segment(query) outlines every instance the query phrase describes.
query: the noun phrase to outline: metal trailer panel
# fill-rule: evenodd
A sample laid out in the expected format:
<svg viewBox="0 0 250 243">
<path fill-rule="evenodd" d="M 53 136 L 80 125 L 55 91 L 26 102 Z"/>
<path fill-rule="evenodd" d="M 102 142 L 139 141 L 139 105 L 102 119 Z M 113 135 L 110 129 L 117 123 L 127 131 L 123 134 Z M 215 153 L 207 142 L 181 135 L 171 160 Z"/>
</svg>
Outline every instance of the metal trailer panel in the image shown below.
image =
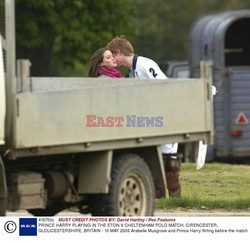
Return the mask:
<svg viewBox="0 0 250 243">
<path fill-rule="evenodd" d="M 217 89 L 217 93 L 214 99 L 214 106 L 215 146 L 217 155 L 221 157 L 236 156 L 250 156 L 250 149 L 247 153 L 246 145 L 249 143 L 245 141 L 248 132 L 244 131 L 244 136 L 240 138 L 231 138 L 231 128 L 234 128 L 232 114 L 238 114 L 241 110 L 245 110 L 249 103 L 248 104 L 245 97 L 249 95 L 247 81 L 242 84 L 239 81 L 241 75 L 250 76 L 247 74 L 250 70 L 237 69 L 238 77 L 235 76 L 231 77 L 232 74 L 228 74 L 225 64 L 225 37 L 232 24 L 241 19 L 250 19 L 250 10 L 240 10 L 223 13 L 220 13 L 203 17 L 194 24 L 190 33 L 190 56 L 191 78 L 198 78 L 200 72 L 199 61 L 213 59 L 213 82 Z M 241 103 L 235 104 L 239 92 L 242 100 Z M 236 78 L 235 82 L 232 78 Z M 237 95 L 233 95 L 236 91 Z"/>
<path fill-rule="evenodd" d="M 216 66 L 224 70 L 225 66 L 225 36 L 231 25 L 237 21 L 241 19 L 249 19 L 250 17 L 250 10 L 236 10 L 238 11 L 233 11 L 225 13 L 220 16 L 219 14 L 218 17 L 222 21 L 218 21 L 218 25 L 215 29 L 214 36 L 214 48 L 215 46 L 214 53 L 214 60 L 216 64 Z M 223 76 L 223 71 L 222 74 Z"/>
<path fill-rule="evenodd" d="M 237 130 L 242 131 L 242 136 L 230 136 L 229 143 L 230 148 L 229 149 L 229 155 L 240 156 L 249 156 L 250 154 L 249 147 L 250 149 L 250 127 L 249 123 L 250 115 L 250 95 L 249 97 L 250 91 L 250 67 L 232 67 L 227 81 L 231 85 L 229 86 L 230 102 L 230 112 L 229 116 L 230 126 L 230 130 Z M 241 123 L 237 123 L 237 118 L 240 114 L 244 114 L 245 118 L 246 118 L 246 122 Z"/>
<path fill-rule="evenodd" d="M 219 69 L 224 68 L 224 40 L 225 34 L 229 26 L 234 22 L 240 19 L 250 17 L 250 10 L 239 10 L 223 13 L 219 13 L 205 16 L 197 20 L 192 26 L 189 37 L 189 52 L 190 62 L 191 68 L 200 68 L 199 64 L 201 60 L 214 60 L 214 69 Z"/>
<path fill-rule="evenodd" d="M 38 92 L 61 91 L 65 91 L 70 90 L 94 88 L 98 87 L 115 86 L 120 85 L 118 86 L 126 85 L 126 86 L 130 85 L 147 83 L 149 81 L 146 79 L 136 79 L 120 78 L 119 79 L 113 78 L 104 78 L 100 80 L 99 78 L 88 78 L 72 77 L 66 78 L 58 77 L 60 78 L 52 77 L 28 77 L 29 81 L 30 82 L 22 83 L 20 85 L 23 89 L 19 91 L 22 92 L 24 88 L 27 91 L 34 92 Z M 24 87 L 24 85 L 26 85 L 29 87 Z M 17 80 L 17 82 L 22 80 Z"/>
<path fill-rule="evenodd" d="M 211 122 L 212 116 L 209 80 L 194 79 L 178 80 L 144 80 L 141 84 L 134 80 L 131 86 L 131 82 L 127 85 L 114 85 L 114 80 L 110 80 L 111 85 L 83 88 L 76 90 L 70 90 L 46 92 L 35 92 L 19 93 L 15 95 L 17 105 L 14 136 L 14 149 L 62 145 L 79 144 L 97 141 L 103 141 L 122 140 L 134 138 L 148 138 L 158 136 L 170 136 L 175 134 L 198 133 L 207 133 L 208 137 L 211 137 L 212 126 Z M 86 127 L 86 115 L 94 115 L 106 118 L 109 116 L 120 117 L 124 117 L 123 127 Z M 139 127 L 138 123 L 135 127 L 126 127 L 126 115 L 134 115 L 137 117 L 152 117 L 163 116 L 163 126 L 155 127 Z M 105 149 L 105 143 L 102 148 Z M 98 79 L 100 83 L 103 81 Z"/>
<path fill-rule="evenodd" d="M 199 19 L 193 23 L 189 36 L 189 59 L 191 70 L 192 72 L 194 68 L 195 69 L 200 69 L 200 64 L 201 56 L 204 50 L 203 49 L 203 44 L 201 41 L 203 34 L 203 30 L 204 28 L 210 20 L 211 19 L 212 19 L 214 15 L 209 15 Z M 198 71 L 198 78 L 200 74 L 200 71 Z"/>
</svg>

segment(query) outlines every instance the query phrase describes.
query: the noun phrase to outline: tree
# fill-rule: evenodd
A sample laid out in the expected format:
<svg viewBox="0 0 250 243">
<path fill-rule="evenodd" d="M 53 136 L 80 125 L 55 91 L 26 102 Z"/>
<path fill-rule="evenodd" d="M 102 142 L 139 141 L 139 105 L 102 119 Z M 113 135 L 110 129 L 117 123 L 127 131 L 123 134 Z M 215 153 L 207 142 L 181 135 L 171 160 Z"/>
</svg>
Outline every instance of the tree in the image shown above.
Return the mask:
<svg viewBox="0 0 250 243">
<path fill-rule="evenodd" d="M 95 0 L 73 0 L 69 1 L 65 0 L 16 0 L 16 21 L 17 43 L 17 57 L 29 59 L 32 63 L 32 67 L 31 71 L 33 76 L 46 76 L 56 73 L 51 67 L 66 66 L 72 65 L 76 62 L 86 64 L 94 51 L 104 45 L 116 35 L 122 33 L 127 35 L 131 35 L 135 32 L 134 23 L 135 10 L 131 0 L 124 1 L 122 0 L 105 0 L 101 1 Z"/>
<path fill-rule="evenodd" d="M 239 9 L 249 8 L 250 6 L 249 0 L 185 0 L 157 0 L 153 1 L 149 0 L 136 0 L 135 4 L 137 11 L 136 25 L 138 25 L 139 34 L 131 39 L 135 49 L 138 54 L 147 56 L 152 58 L 158 62 L 170 60 L 186 60 L 188 57 L 188 53 L 189 35 L 191 28 L 193 22 L 202 16 L 216 12 L 229 11 Z"/>
<path fill-rule="evenodd" d="M 53 74 L 58 75 L 59 68 L 64 69 L 75 64 L 81 69 L 80 63 L 86 65 L 92 53 L 101 46 L 105 46 L 107 42 L 117 35 L 125 35 L 130 40 L 134 47 L 136 52 L 142 55 L 150 57 L 158 61 L 187 59 L 188 55 L 188 38 L 192 23 L 201 16 L 215 12 L 226 11 L 237 9 L 250 8 L 249 0 L 192 0 L 187 1 L 181 0 L 137 0 L 135 1 L 129 0 L 30 0 L 16 0 L 17 46 L 17 56 L 20 58 L 27 58 L 31 60 L 32 64 L 32 75 L 44 76 Z"/>
</svg>

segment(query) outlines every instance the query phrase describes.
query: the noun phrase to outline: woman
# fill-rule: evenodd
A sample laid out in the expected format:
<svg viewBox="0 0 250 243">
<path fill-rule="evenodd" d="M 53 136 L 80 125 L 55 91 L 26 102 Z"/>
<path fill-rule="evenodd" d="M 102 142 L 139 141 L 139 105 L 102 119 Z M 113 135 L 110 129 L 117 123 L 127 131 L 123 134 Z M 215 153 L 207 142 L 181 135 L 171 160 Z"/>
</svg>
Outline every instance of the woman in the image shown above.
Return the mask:
<svg viewBox="0 0 250 243">
<path fill-rule="evenodd" d="M 120 72 L 116 69 L 117 65 L 116 60 L 113 56 L 110 50 L 103 48 L 101 48 L 97 50 L 92 56 L 89 63 L 89 76 L 92 77 L 101 77 L 118 78 L 123 77 Z"/>
</svg>

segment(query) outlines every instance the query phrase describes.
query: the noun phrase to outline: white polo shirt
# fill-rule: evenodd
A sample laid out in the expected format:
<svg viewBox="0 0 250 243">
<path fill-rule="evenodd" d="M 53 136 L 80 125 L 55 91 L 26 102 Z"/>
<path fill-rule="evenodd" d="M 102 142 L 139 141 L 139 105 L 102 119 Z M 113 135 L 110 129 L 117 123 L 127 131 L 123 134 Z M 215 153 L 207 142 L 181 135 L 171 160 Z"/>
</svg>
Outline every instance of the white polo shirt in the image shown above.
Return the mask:
<svg viewBox="0 0 250 243">
<path fill-rule="evenodd" d="M 135 54 L 131 68 L 129 74 L 130 77 L 139 78 L 161 79 L 167 79 L 167 77 L 162 71 L 159 67 L 157 63 L 150 59 L 145 57 L 139 56 Z M 178 147 L 178 143 L 174 143 L 172 144 L 165 144 L 161 146 L 161 150 L 163 154 L 176 154 L 177 152 Z"/>
<path fill-rule="evenodd" d="M 159 67 L 157 63 L 150 59 L 145 57 L 135 55 L 133 60 L 133 64 L 131 69 L 134 74 L 133 77 L 138 78 L 142 78 L 161 79 L 167 79 L 166 75 L 165 75 Z"/>
</svg>

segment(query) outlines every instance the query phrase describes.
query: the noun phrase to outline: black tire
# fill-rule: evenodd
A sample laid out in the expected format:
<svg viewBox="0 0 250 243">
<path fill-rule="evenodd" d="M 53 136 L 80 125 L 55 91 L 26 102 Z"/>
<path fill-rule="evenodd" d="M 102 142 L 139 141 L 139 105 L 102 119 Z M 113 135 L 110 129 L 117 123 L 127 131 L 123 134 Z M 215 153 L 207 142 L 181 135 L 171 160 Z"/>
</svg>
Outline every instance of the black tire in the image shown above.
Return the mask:
<svg viewBox="0 0 250 243">
<path fill-rule="evenodd" d="M 92 216 L 152 216 L 154 211 L 154 202 L 155 196 L 153 179 L 150 171 L 146 163 L 142 158 L 135 154 L 126 154 L 122 155 L 114 159 L 112 166 L 111 179 L 111 183 L 109 189 L 109 194 L 100 194 L 92 198 L 90 208 Z"/>
</svg>

